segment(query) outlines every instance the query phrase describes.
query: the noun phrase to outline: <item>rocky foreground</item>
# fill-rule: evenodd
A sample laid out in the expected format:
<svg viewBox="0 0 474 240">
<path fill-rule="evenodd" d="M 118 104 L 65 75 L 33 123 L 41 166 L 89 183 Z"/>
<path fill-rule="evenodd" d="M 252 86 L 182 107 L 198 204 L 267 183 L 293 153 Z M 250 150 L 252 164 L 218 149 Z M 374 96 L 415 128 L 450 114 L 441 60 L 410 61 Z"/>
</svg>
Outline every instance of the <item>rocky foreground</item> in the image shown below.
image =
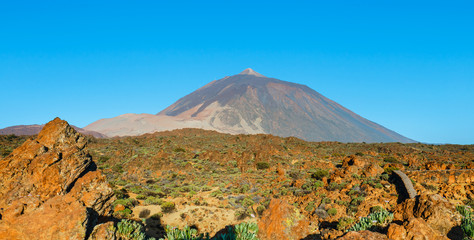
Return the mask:
<svg viewBox="0 0 474 240">
<path fill-rule="evenodd" d="M 66 122 L 56 118 L 45 126 L 36 139 L 27 141 L 7 157 L 0 162 L 0 239 L 89 239 L 96 226 L 106 221 L 111 212 L 111 204 L 114 200 L 113 191 L 100 171 L 96 170 L 96 166 L 86 149 L 86 142 L 85 137 L 78 133 Z"/>
<path fill-rule="evenodd" d="M 462 239 L 467 236 L 461 227 L 463 218 L 454 204 L 474 197 L 473 185 L 472 164 L 465 161 L 470 155 L 462 153 L 461 162 L 450 165 L 428 162 L 424 171 L 404 171 L 404 165 L 417 170 L 422 161 L 413 161 L 407 154 L 406 164 L 393 163 L 392 159 L 386 158 L 387 164 L 382 167 L 375 159 L 353 155 L 333 164 L 328 160 L 309 161 L 300 165 L 297 160 L 284 161 L 273 167 L 258 160 L 284 156 L 287 148 L 297 149 L 303 145 L 295 140 L 295 146 L 283 145 L 283 140 L 268 136 L 269 140 L 283 146 L 280 151 L 275 147 L 262 152 L 252 150 L 254 154 L 242 153 L 243 158 L 248 158 L 257 164 L 257 170 L 252 170 L 246 161 L 236 159 L 237 150 L 220 155 L 218 151 L 197 152 L 189 150 L 190 146 L 182 148 L 176 146 L 176 142 L 159 136 L 148 135 L 142 143 L 140 139 L 111 139 L 127 146 L 135 144 L 140 147 L 128 153 L 105 139 L 107 145 L 103 148 L 96 144 L 94 150 L 97 155 L 99 149 L 116 149 L 114 153 L 117 163 L 112 165 L 114 158 L 99 154 L 99 161 L 108 178 L 99 170 L 88 151 L 90 140 L 75 131 L 67 122 L 57 118 L 47 124 L 35 139 L 28 139 L 8 156 L 0 160 L 0 239 L 147 239 L 151 236 L 159 238 L 165 236 L 154 228 L 158 226 L 163 230 L 162 224 L 193 225 L 201 232 L 209 232 L 222 239 L 224 225 L 234 225 L 243 221 L 257 222 L 258 228 L 258 238 L 264 240 L 281 239 Z M 155 137 L 167 144 L 150 148 L 161 150 L 152 158 L 141 160 L 137 151 L 150 152 L 143 145 L 148 142 L 155 144 Z M 387 169 L 400 169 L 408 174 L 407 181 L 388 180 Z M 122 219 L 132 219 L 128 226 L 140 229 L 134 238 L 121 232 Z M 207 185 L 195 191 L 201 170 Z M 303 159 L 302 152 L 292 152 L 288 150 L 289 157 Z M 165 201 L 175 208 L 165 212 L 165 204 L 153 203 Z M 426 180 L 440 188 L 429 192 L 432 186 Z M 172 153 L 166 153 L 166 146 L 172 146 Z M 182 137 L 186 143 L 192 140 L 186 135 Z M 161 168 L 150 176 L 150 169 Z M 160 183 L 160 190 L 153 190 L 156 183 Z M 176 163 L 180 171 L 171 171 Z M 312 179 L 304 178 L 306 170 Z M 239 178 L 246 183 L 241 185 L 237 183 Z M 150 216 L 150 209 L 159 213 Z M 231 211 L 236 218 L 227 217 Z M 407 190 L 413 181 L 415 187 Z M 198 176 L 188 175 L 189 170 Z M 218 162 L 211 163 L 217 155 Z M 129 156 L 123 162 L 121 156 Z M 210 133 L 202 132 L 200 137 Z M 239 212 L 242 207 L 247 212 Z M 179 191 L 170 192 L 174 188 Z"/>
</svg>

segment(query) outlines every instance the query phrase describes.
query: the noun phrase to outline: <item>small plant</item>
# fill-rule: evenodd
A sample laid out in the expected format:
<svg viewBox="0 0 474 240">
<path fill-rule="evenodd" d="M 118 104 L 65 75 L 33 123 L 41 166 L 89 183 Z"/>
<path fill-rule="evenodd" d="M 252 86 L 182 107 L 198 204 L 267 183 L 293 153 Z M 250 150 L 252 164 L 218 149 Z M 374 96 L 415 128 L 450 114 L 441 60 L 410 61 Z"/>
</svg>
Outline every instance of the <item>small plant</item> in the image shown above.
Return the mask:
<svg viewBox="0 0 474 240">
<path fill-rule="evenodd" d="M 139 214 L 139 218 L 147 218 L 150 214 L 151 211 L 148 209 L 144 209 L 140 211 Z"/>
<path fill-rule="evenodd" d="M 258 240 L 257 236 L 258 232 L 258 227 L 256 223 L 241 223 L 239 224 L 234 226 L 234 229 L 236 237 L 235 239 L 238 240 Z"/>
<path fill-rule="evenodd" d="M 313 173 L 312 172 L 311 177 L 318 180 L 322 180 L 323 178 L 328 176 L 329 174 L 329 172 L 327 170 L 319 168 L 318 168 L 316 169 L 315 169 Z"/>
<path fill-rule="evenodd" d="M 469 218 L 465 217 L 467 218 L 463 218 L 461 222 L 461 227 L 464 232 L 465 235 L 467 239 L 472 240 L 470 239 L 474 239 L 474 222 L 473 218 Z"/>
<path fill-rule="evenodd" d="M 326 212 L 331 216 L 335 216 L 337 213 L 337 209 L 335 208 L 331 208 Z"/>
<path fill-rule="evenodd" d="M 256 168 L 259 170 L 268 169 L 270 166 L 268 162 L 257 162 L 256 164 Z"/>
<path fill-rule="evenodd" d="M 160 220 L 163 216 L 163 214 L 161 213 L 156 213 L 152 215 L 149 217 L 156 220 Z"/>
<path fill-rule="evenodd" d="M 388 167 L 384 169 L 384 173 L 389 175 L 392 174 L 393 171 L 395 170 L 399 170 L 399 168 L 391 166 L 389 167 Z"/>
<path fill-rule="evenodd" d="M 474 213 L 471 207 L 469 206 L 457 206 L 456 208 L 459 213 L 463 216 L 461 223 L 461 227 L 464 233 L 466 239 L 470 240 L 474 239 Z"/>
<path fill-rule="evenodd" d="M 337 229 L 340 231 L 344 231 L 350 228 L 354 222 L 354 219 L 350 217 L 344 217 L 340 218 L 337 225 Z"/>
<path fill-rule="evenodd" d="M 206 234 L 206 236 L 201 235 L 203 234 L 198 234 L 197 230 L 193 228 L 191 228 L 187 226 L 185 228 L 181 229 L 173 227 L 167 225 L 165 230 L 166 234 L 165 238 L 161 238 L 160 240 L 208 240 L 210 239 L 208 234 Z"/>
<path fill-rule="evenodd" d="M 262 215 L 264 210 L 266 209 L 265 206 L 261 205 L 259 205 L 256 210 L 258 211 L 256 212 L 260 215 Z"/>
<path fill-rule="evenodd" d="M 136 197 L 136 199 L 142 200 L 146 199 L 146 196 L 142 194 L 138 194 Z"/>
<path fill-rule="evenodd" d="M 180 147 L 176 148 L 173 150 L 175 153 L 183 152 L 186 152 L 185 149 L 184 149 Z"/>
<path fill-rule="evenodd" d="M 386 157 L 382 160 L 385 162 L 391 163 L 395 163 L 399 161 L 395 158 L 391 156 L 387 157 Z"/>
<path fill-rule="evenodd" d="M 149 197 L 145 199 L 144 204 L 147 205 L 161 205 L 163 202 L 163 200 L 157 197 Z"/>
<path fill-rule="evenodd" d="M 321 187 L 324 187 L 324 182 L 320 180 L 318 180 L 314 182 L 313 185 L 313 190 L 316 190 Z"/>
<path fill-rule="evenodd" d="M 143 226 L 139 223 L 131 220 L 123 220 L 118 223 L 117 222 L 117 227 L 113 226 L 111 230 L 113 231 L 118 239 L 129 240 L 153 240 L 156 238 L 147 238 L 146 234 L 145 234 Z"/>
<path fill-rule="evenodd" d="M 348 231 L 357 231 L 368 230 L 372 227 L 376 225 L 381 226 L 385 225 L 389 223 L 393 220 L 393 213 L 388 212 L 387 210 L 383 209 L 383 210 L 371 213 L 366 217 L 362 217 L 357 224 L 353 225 Z"/>
<path fill-rule="evenodd" d="M 173 202 L 164 202 L 161 204 L 161 208 L 163 212 L 167 213 L 172 212 L 175 208 L 175 203 Z"/>
<path fill-rule="evenodd" d="M 120 210 L 113 213 L 113 215 L 114 217 L 122 219 L 123 218 L 127 218 L 131 215 L 132 211 L 128 208 L 123 209 L 125 210 Z"/>
</svg>

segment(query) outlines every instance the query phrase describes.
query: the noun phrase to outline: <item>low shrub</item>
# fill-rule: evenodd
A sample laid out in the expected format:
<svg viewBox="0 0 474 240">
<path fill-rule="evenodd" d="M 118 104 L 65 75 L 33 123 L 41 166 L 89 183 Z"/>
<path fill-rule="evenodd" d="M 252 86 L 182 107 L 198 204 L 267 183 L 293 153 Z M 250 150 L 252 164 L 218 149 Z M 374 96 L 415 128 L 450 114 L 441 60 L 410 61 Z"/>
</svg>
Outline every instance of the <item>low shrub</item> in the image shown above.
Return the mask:
<svg viewBox="0 0 474 240">
<path fill-rule="evenodd" d="M 139 214 L 139 218 L 146 218 L 150 215 L 151 211 L 148 209 L 144 209 L 140 211 Z"/>
<path fill-rule="evenodd" d="M 268 169 L 270 166 L 268 162 L 257 162 L 256 164 L 256 168 L 259 170 Z"/>
<path fill-rule="evenodd" d="M 163 212 L 167 213 L 172 212 L 175 208 L 175 203 L 173 202 L 164 202 L 161 204 L 161 208 Z"/>
<path fill-rule="evenodd" d="M 326 212 L 331 216 L 335 216 L 337 213 L 337 209 L 335 208 L 331 208 Z"/>
<path fill-rule="evenodd" d="M 329 174 L 329 172 L 327 170 L 319 168 L 318 168 L 316 169 L 315 169 L 313 173 L 312 172 L 311 177 L 318 180 L 322 180 L 323 178 L 328 176 Z"/>
</svg>

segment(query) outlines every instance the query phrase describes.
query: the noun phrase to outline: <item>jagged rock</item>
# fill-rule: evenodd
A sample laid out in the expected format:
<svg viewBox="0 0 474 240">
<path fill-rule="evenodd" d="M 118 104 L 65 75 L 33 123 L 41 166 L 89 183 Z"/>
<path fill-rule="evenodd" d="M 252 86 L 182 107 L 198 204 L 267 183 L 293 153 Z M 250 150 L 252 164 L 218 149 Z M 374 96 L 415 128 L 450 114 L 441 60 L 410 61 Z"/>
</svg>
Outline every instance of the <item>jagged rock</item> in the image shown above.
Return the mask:
<svg viewBox="0 0 474 240">
<path fill-rule="evenodd" d="M 73 129 L 66 121 L 57 118 L 45 125 L 45 126 L 36 139 L 28 140 L 0 162 L 0 235 L 6 239 L 85 239 L 91 232 L 99 217 L 109 215 L 111 204 L 113 200 L 113 192 L 103 175 L 96 170 L 91 158 L 85 149 L 87 143 L 84 137 Z"/>
<path fill-rule="evenodd" d="M 364 174 L 365 177 L 375 177 L 383 173 L 384 171 L 384 169 L 377 164 L 373 163 L 372 163 L 365 169 Z"/>
<path fill-rule="evenodd" d="M 403 226 L 394 223 L 390 224 L 387 235 L 389 239 L 398 240 L 447 240 L 448 238 L 432 228 L 426 221 L 421 218 L 413 218 L 406 222 L 405 222 Z"/>
<path fill-rule="evenodd" d="M 394 221 L 408 222 L 415 218 L 420 218 L 425 221 L 428 226 L 439 233 L 439 235 L 445 236 L 456 226 L 460 225 L 460 215 L 456 212 L 455 206 L 439 195 L 435 194 L 431 195 L 427 195 L 423 194 L 413 199 L 409 199 L 396 207 L 394 214 Z M 411 224 L 422 224 L 419 220 Z M 404 227 L 408 230 L 410 228 Z"/>
<path fill-rule="evenodd" d="M 403 226 L 393 223 L 391 223 L 387 231 L 387 235 L 389 239 L 394 240 L 405 240 L 407 235 L 407 231 L 406 230 Z"/>
<path fill-rule="evenodd" d="M 95 226 L 88 240 L 116 240 L 115 231 L 113 230 L 114 224 L 113 222 L 108 222 L 106 223 L 100 224 Z"/>
<path fill-rule="evenodd" d="M 286 240 L 302 239 L 308 235 L 308 231 L 309 221 L 305 219 L 303 215 L 295 207 L 280 199 L 272 199 L 268 209 L 263 212 L 263 217 L 258 221 L 259 233 L 259 238 L 262 240 L 271 240 L 275 239 Z"/>
<path fill-rule="evenodd" d="M 383 234 L 375 232 L 373 232 L 365 230 L 366 231 L 361 231 L 357 232 L 353 231 L 349 232 L 343 236 L 336 239 L 343 240 L 382 240 L 387 239 L 387 236 Z"/>
</svg>

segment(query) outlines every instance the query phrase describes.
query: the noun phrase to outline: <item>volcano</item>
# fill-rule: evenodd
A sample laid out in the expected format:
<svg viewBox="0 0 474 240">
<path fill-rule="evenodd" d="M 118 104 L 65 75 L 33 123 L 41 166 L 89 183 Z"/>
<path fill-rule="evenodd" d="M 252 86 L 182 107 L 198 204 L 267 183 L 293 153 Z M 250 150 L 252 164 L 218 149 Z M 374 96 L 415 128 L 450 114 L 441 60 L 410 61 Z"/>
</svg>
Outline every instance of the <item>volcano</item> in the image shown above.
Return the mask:
<svg viewBox="0 0 474 240">
<path fill-rule="evenodd" d="M 293 136 L 309 141 L 371 142 L 414 142 L 414 141 L 356 114 L 305 85 L 298 84 L 267 77 L 249 68 L 238 74 L 213 81 L 179 100 L 156 115 L 148 114 L 125 114 L 113 118 L 97 120 L 83 129 L 99 132 L 108 136 L 116 136 L 139 135 L 146 133 L 184 128 L 199 128 L 234 134 L 270 134 L 284 137 Z"/>
</svg>

